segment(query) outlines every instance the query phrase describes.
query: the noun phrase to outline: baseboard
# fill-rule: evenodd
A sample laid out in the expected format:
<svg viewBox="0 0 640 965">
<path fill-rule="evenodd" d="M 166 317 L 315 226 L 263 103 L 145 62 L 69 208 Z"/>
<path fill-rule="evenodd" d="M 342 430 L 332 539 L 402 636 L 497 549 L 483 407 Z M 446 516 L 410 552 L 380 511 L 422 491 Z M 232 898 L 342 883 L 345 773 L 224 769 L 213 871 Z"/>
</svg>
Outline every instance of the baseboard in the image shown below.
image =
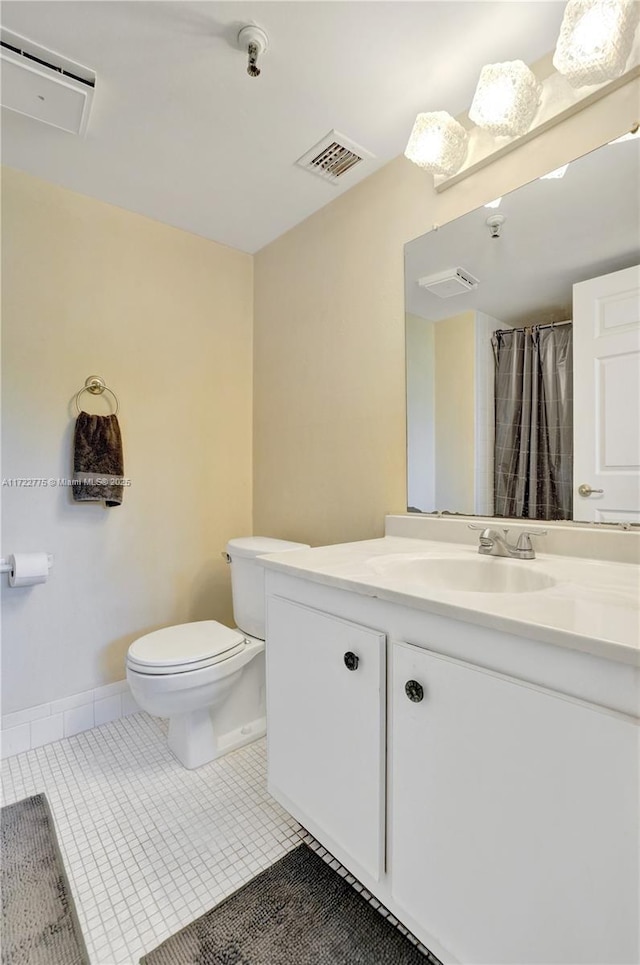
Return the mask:
<svg viewBox="0 0 640 965">
<path fill-rule="evenodd" d="M 139 711 L 139 707 L 133 698 L 126 679 L 47 703 L 31 707 L 2 717 L 0 735 L 0 757 L 4 759 L 82 732 Z"/>
</svg>

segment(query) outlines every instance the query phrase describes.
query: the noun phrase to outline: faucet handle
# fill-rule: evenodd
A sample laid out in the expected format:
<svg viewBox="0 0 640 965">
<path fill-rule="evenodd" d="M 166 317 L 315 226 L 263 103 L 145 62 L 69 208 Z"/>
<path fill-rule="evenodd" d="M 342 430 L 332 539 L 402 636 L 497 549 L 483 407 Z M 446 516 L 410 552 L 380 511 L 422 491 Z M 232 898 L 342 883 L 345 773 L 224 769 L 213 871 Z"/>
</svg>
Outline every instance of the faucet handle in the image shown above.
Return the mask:
<svg viewBox="0 0 640 965">
<path fill-rule="evenodd" d="M 517 542 L 516 548 L 520 550 L 527 550 L 532 549 L 531 538 L 533 536 L 538 536 L 547 535 L 547 530 L 541 529 L 525 531 L 520 532 Z"/>
<path fill-rule="evenodd" d="M 495 527 L 490 525 L 491 524 L 487 523 L 483 525 L 473 524 L 468 524 L 468 528 L 472 530 L 484 531 L 493 530 L 495 533 Z M 506 539 L 509 532 L 509 528 L 501 527 L 503 533 Z"/>
</svg>

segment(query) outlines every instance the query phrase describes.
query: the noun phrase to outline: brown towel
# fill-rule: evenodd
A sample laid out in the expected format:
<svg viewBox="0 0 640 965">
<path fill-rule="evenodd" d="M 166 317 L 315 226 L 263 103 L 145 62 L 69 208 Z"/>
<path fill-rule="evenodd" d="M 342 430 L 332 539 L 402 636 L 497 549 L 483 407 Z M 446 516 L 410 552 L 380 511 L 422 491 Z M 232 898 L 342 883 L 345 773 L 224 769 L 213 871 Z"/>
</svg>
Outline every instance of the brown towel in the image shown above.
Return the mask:
<svg viewBox="0 0 640 965">
<path fill-rule="evenodd" d="M 123 497 L 124 471 L 122 443 L 118 420 L 115 415 L 101 416 L 81 411 L 76 421 L 74 440 L 74 461 L 73 496 L 75 501 L 105 501 L 107 507 L 120 505 Z"/>
</svg>

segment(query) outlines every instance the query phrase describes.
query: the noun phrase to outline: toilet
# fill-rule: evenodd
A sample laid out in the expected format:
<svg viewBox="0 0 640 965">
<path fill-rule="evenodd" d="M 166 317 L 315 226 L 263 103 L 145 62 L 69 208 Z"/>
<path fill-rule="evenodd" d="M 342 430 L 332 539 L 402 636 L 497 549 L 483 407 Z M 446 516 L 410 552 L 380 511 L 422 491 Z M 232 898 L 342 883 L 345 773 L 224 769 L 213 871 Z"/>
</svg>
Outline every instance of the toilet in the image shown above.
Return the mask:
<svg viewBox="0 0 640 965">
<path fill-rule="evenodd" d="M 266 731 L 265 674 L 265 611 L 264 570 L 259 561 L 259 556 L 310 547 L 305 544 L 264 537 L 249 537 L 230 540 L 224 554 L 230 566 L 235 629 L 210 620 L 172 626 L 144 635 L 132 643 L 127 653 L 126 676 L 133 696 L 140 707 L 151 715 L 169 719 L 168 741 L 171 751 L 186 768 L 196 768 L 263 736 Z"/>
</svg>

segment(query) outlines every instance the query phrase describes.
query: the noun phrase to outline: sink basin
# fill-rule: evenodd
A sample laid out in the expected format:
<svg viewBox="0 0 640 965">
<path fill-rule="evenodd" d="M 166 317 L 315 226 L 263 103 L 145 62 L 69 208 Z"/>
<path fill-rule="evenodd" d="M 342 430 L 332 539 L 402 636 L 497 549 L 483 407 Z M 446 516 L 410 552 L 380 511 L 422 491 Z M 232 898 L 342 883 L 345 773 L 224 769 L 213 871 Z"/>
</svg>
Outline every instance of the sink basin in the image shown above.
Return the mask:
<svg viewBox="0 0 640 965">
<path fill-rule="evenodd" d="M 451 591 L 493 593 L 523 593 L 539 591 L 555 585 L 557 580 L 519 561 L 500 558 L 483 558 L 465 559 L 388 556 L 370 560 L 369 564 L 373 570 L 383 576 L 405 581 L 413 586 L 418 582 L 425 588 Z"/>
</svg>

